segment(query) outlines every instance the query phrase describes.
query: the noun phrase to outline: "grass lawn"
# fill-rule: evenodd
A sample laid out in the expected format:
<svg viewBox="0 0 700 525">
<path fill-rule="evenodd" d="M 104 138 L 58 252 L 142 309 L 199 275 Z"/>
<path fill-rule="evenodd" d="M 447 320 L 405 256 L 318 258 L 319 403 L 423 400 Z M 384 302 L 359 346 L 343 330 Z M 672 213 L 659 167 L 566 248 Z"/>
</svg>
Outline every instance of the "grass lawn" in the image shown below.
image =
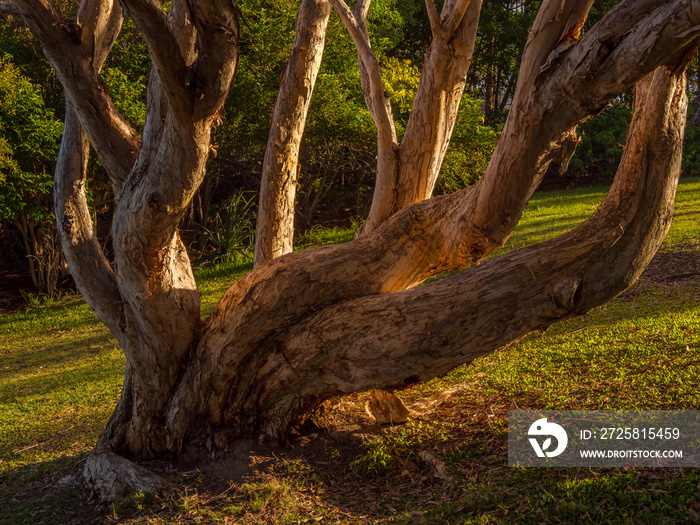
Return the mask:
<svg viewBox="0 0 700 525">
<path fill-rule="evenodd" d="M 700 469 L 558 469 L 508 468 L 507 463 L 507 409 L 696 409 L 700 404 L 700 280 L 686 266 L 700 262 L 700 180 L 691 178 L 680 184 L 673 227 L 650 273 L 625 294 L 585 316 L 558 324 L 440 378 L 399 393 L 409 404 L 457 386 L 458 392 L 432 411 L 401 426 L 379 427 L 363 412 L 365 393 L 340 399 L 319 421 L 325 429 L 308 429 L 283 448 L 246 443 L 226 457 L 170 472 L 178 479 L 179 491 L 161 495 L 134 494 L 108 507 L 86 502 L 89 495 L 78 479 L 82 460 L 95 443 L 119 397 L 125 360 L 115 341 L 76 294 L 34 300 L 24 311 L 0 316 L 0 523 L 473 523 L 700 523 Z M 512 250 L 556 236 L 583 221 L 603 198 L 605 189 L 592 189 L 536 194 L 517 230 L 502 250 Z M 221 293 L 251 267 L 250 260 L 197 269 L 204 315 L 210 312 Z M 444 463 L 450 480 L 437 480 L 422 469 L 418 454 L 427 450 Z M 350 240 L 352 231 L 316 230 L 303 243 L 328 243 Z M 168 472 L 168 461 L 153 466 Z"/>
</svg>

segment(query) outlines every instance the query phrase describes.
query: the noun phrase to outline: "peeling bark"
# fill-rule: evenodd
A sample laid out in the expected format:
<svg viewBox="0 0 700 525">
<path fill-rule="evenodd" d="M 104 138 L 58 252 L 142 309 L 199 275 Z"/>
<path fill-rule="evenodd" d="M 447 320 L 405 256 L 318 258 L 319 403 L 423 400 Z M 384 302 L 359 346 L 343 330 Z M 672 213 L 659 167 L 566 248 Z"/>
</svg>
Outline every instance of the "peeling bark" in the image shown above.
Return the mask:
<svg viewBox="0 0 700 525">
<path fill-rule="evenodd" d="M 299 10 L 293 46 L 274 108 L 270 132 L 264 158 L 258 212 L 256 220 L 255 265 L 259 265 L 281 255 L 292 252 L 294 229 L 294 210 L 297 178 L 300 167 L 298 163 L 299 150 L 313 90 L 321 63 L 327 24 L 331 10 L 328 0 L 304 0 Z"/>
</svg>

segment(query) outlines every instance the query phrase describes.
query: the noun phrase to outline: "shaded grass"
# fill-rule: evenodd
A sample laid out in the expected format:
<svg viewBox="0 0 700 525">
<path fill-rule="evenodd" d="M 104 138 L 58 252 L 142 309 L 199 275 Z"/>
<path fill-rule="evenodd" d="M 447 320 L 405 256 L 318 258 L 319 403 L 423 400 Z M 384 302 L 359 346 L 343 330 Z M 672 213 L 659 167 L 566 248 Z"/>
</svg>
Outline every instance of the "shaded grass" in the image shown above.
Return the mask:
<svg viewBox="0 0 700 525">
<path fill-rule="evenodd" d="M 699 407 L 700 337 L 700 285 L 695 281 L 673 286 L 643 285 L 583 317 L 557 324 L 545 334 L 533 334 L 523 341 L 401 394 L 410 401 L 461 383 L 470 385 L 444 408 L 414 424 L 391 428 L 366 427 L 351 446 L 323 436 L 278 454 L 273 471 L 223 489 L 209 487 L 204 479 L 182 482 L 187 489 L 167 496 L 133 495 L 84 523 L 286 523 L 322 519 L 344 523 L 384 522 L 401 523 L 576 523 L 590 521 L 606 523 L 694 523 L 693 512 L 700 513 L 700 475 L 697 469 L 507 469 L 505 444 L 508 408 L 603 409 L 607 408 L 692 409 Z M 87 494 L 79 486 L 59 480 L 76 475 L 80 459 L 91 449 L 118 400 L 125 362 L 116 342 L 78 296 L 67 296 L 0 318 L 0 523 L 65 523 L 74 519 Z M 556 236 L 584 220 L 604 197 L 604 188 L 536 194 L 504 252 Z M 681 183 L 673 226 L 663 248 L 668 251 L 697 250 L 700 233 L 700 180 L 692 178 Z M 253 265 L 249 258 L 195 269 L 201 291 L 203 316 L 210 313 L 221 294 Z M 431 450 L 445 462 L 453 481 L 439 485 L 419 468 L 418 451 Z M 350 241 L 352 230 L 316 230 L 301 242 L 305 245 Z M 363 396 L 343 402 L 361 419 Z"/>
</svg>

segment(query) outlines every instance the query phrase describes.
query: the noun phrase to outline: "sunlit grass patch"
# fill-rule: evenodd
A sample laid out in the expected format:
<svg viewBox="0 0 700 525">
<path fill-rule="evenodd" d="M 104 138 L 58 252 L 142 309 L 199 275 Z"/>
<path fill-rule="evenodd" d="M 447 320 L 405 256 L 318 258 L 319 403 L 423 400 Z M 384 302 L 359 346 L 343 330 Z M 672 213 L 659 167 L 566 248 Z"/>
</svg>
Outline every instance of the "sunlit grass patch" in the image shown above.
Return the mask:
<svg viewBox="0 0 700 525">
<path fill-rule="evenodd" d="M 319 520 L 344 523 L 534 523 L 594 521 L 604 523 L 691 523 L 700 492 L 700 473 L 692 469 L 654 471 L 641 469 L 509 469 L 505 462 L 508 408 L 601 409 L 696 409 L 700 404 L 700 288 L 695 281 L 672 283 L 647 282 L 584 317 L 568 320 L 434 380 L 400 393 L 405 399 L 416 399 L 460 384 L 466 387 L 435 412 L 398 427 L 373 427 L 350 445 L 338 443 L 319 430 L 315 444 L 284 449 L 271 471 L 225 488 L 205 490 L 206 480 L 199 479 L 177 493 L 156 495 L 133 494 L 98 516 L 94 523 L 313 523 Z M 43 301 L 36 297 L 25 310 L 0 317 L 0 521 L 11 515 L 10 523 L 64 523 L 88 496 L 81 488 L 56 485 L 68 470 L 79 478 L 79 460 L 93 447 L 120 395 L 125 359 L 115 340 L 76 294 Z M 587 219 L 604 196 L 605 188 L 537 194 L 524 213 L 522 222 L 503 250 L 515 249 L 556 236 Z M 672 253 L 697 249 L 700 236 L 700 180 L 693 179 L 680 184 L 674 223 L 663 249 Z M 194 269 L 202 294 L 202 316 L 209 315 L 222 293 L 253 266 L 249 255 Z M 299 244 L 327 244 L 352 240 L 353 230 L 314 228 Z M 452 479 L 444 484 L 431 478 L 420 464 L 418 453 L 428 449 L 444 463 Z M 42 492 L 34 489 L 38 482 L 54 488 Z"/>
<path fill-rule="evenodd" d="M 83 302 L 74 296 L 64 298 L 60 303 L 31 308 L 26 311 L 0 318 L 0 457 L 0 474 L 4 474 L 6 479 L 35 475 L 30 466 L 66 456 L 78 455 L 93 447 L 99 433 L 117 402 L 123 377 L 124 357 L 116 342 Z"/>
</svg>

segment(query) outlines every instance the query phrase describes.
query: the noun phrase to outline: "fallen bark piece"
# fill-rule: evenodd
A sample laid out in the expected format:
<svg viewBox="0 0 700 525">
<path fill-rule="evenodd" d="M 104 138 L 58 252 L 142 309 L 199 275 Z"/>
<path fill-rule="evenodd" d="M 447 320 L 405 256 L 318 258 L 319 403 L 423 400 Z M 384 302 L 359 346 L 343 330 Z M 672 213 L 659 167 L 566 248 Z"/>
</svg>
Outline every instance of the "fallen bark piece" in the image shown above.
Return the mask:
<svg viewBox="0 0 700 525">
<path fill-rule="evenodd" d="M 423 467 L 432 478 L 444 481 L 449 481 L 450 477 L 443 463 L 434 455 L 428 451 L 421 451 L 418 455 L 423 464 Z"/>
<path fill-rule="evenodd" d="M 410 414 L 408 409 L 397 395 L 392 393 L 380 390 L 370 390 L 369 394 L 370 396 L 365 405 L 365 410 L 380 424 L 393 424 L 406 422 Z"/>
</svg>

